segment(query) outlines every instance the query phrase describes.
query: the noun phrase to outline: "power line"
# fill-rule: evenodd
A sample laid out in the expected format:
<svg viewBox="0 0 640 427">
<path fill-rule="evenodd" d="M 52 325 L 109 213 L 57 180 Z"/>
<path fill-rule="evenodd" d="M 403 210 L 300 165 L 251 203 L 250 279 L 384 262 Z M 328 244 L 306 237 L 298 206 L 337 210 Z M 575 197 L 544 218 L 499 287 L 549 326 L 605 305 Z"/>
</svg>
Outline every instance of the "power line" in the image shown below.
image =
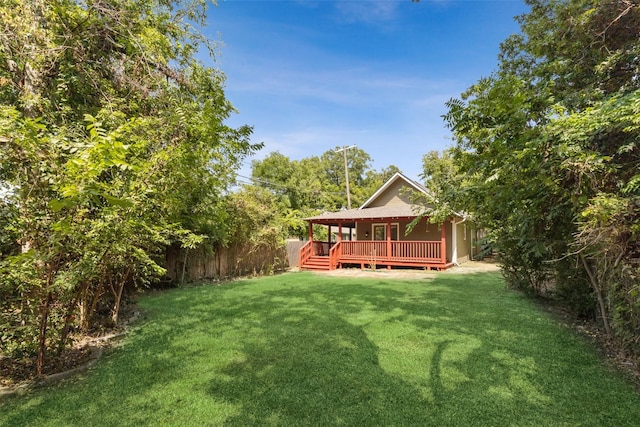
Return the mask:
<svg viewBox="0 0 640 427">
<path fill-rule="evenodd" d="M 283 188 L 287 189 L 291 188 L 287 186 L 286 185 L 274 183 L 269 181 L 257 178 L 251 177 L 247 177 L 239 174 L 235 176 L 254 182 L 258 182 L 266 184 L 271 186 Z"/>
<path fill-rule="evenodd" d="M 316 195 L 320 194 L 329 195 L 343 195 L 343 192 L 329 192 L 321 189 L 317 190 L 313 190 L 300 187 L 294 187 L 281 184 L 258 178 L 244 176 L 244 175 L 237 174 L 236 176 L 245 180 L 250 181 L 244 183 L 251 184 L 260 183 L 265 184 L 269 186 L 276 187 L 291 191 L 295 190 L 299 192 L 305 193 L 311 195 Z"/>
</svg>

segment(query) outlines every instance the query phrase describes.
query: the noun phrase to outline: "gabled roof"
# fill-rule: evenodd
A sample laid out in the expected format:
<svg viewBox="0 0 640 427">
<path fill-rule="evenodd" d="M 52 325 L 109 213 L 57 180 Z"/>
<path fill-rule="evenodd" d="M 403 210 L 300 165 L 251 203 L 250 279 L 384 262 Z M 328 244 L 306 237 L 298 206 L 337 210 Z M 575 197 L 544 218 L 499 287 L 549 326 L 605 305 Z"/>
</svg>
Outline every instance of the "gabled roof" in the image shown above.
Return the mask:
<svg viewBox="0 0 640 427">
<path fill-rule="evenodd" d="M 359 209 L 371 209 L 367 207 L 372 203 L 391 186 L 398 180 L 401 179 L 409 186 L 420 193 L 435 201 L 436 199 L 432 192 L 424 185 L 407 177 L 401 173 L 397 172 L 364 203 Z M 412 209 L 414 212 L 414 217 L 419 212 L 423 212 L 424 207 L 412 205 Z M 451 214 L 462 218 L 466 218 L 467 214 L 463 212 L 458 212 L 451 210 Z"/>
<path fill-rule="evenodd" d="M 426 195 L 430 196 L 431 194 L 427 188 L 423 185 L 417 182 L 410 179 L 401 173 L 397 172 L 384 184 L 366 201 L 362 205 L 359 209 L 367 209 L 369 205 L 373 202 L 382 194 L 392 185 L 398 180 L 403 180 L 407 185 L 411 187 L 417 191 Z"/>
<path fill-rule="evenodd" d="M 359 208 L 334 212 L 328 212 L 312 217 L 304 219 L 319 223 L 329 224 L 337 222 L 353 223 L 357 220 L 369 220 L 373 221 L 377 220 L 409 218 L 414 218 L 425 209 L 423 206 L 408 204 L 401 204 L 369 207 L 374 201 L 398 180 L 402 180 L 411 188 L 426 195 L 431 195 L 426 187 L 408 178 L 400 173 L 396 173 L 388 180 L 363 204 Z"/>
</svg>

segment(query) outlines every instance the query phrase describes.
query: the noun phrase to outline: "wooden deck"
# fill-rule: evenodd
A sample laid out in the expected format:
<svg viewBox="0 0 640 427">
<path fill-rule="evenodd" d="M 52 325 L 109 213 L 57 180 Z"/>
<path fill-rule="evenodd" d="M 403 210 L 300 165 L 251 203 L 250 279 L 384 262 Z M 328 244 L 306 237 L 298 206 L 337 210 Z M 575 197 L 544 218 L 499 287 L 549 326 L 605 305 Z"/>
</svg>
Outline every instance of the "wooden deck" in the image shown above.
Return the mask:
<svg viewBox="0 0 640 427">
<path fill-rule="evenodd" d="M 433 269 L 441 270 L 451 267 L 452 263 L 447 261 L 445 255 L 441 250 L 442 246 L 441 241 L 341 241 L 331 245 L 324 242 L 308 242 L 300 251 L 299 268 L 309 270 L 332 270 L 350 265 L 372 268 L 383 266 L 387 268 L 396 267 L 407 267 Z"/>
</svg>

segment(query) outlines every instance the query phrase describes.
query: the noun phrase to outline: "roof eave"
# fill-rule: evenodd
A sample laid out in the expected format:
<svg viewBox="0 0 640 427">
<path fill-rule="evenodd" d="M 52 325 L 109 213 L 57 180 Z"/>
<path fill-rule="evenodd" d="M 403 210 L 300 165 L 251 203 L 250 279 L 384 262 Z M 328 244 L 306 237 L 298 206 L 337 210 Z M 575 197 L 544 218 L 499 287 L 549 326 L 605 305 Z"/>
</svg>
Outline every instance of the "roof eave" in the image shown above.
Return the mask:
<svg viewBox="0 0 640 427">
<path fill-rule="evenodd" d="M 374 194 L 361 205 L 358 209 L 365 209 L 381 194 L 388 188 L 398 179 L 402 179 L 415 190 L 421 193 L 426 195 L 430 195 L 425 188 L 419 185 L 414 181 L 410 179 L 401 173 L 397 171 L 393 176 L 386 181 Z"/>
</svg>

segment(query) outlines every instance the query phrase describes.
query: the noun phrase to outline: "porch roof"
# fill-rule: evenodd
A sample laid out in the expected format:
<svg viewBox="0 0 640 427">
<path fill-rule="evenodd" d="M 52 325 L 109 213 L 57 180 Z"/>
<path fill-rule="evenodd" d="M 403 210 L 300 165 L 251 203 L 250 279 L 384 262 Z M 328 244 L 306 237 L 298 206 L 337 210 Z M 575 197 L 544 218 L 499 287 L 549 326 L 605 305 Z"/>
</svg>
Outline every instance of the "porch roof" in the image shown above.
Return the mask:
<svg viewBox="0 0 640 427">
<path fill-rule="evenodd" d="M 341 223 L 346 226 L 352 225 L 356 222 L 406 218 L 415 218 L 421 211 L 423 207 L 416 205 L 401 204 L 401 205 L 384 206 L 355 209 L 333 212 L 327 212 L 313 217 L 305 218 L 305 220 L 315 223 L 330 225 Z"/>
</svg>

